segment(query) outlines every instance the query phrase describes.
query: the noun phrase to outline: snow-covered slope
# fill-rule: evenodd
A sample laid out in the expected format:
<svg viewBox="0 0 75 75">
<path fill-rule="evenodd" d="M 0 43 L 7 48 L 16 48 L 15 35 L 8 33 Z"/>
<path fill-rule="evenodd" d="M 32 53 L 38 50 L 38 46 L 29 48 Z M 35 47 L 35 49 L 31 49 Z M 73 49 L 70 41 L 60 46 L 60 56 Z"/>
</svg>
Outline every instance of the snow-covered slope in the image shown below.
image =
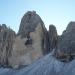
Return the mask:
<svg viewBox="0 0 75 75">
<path fill-rule="evenodd" d="M 0 68 L 0 75 L 75 75 L 75 60 L 72 61 L 68 63 L 65 63 L 61 62 L 54 57 L 50 54 L 48 54 L 48 55 L 41 59 L 40 59 L 36 62 L 29 66 L 28 67 L 17 70 L 10 69 L 4 68 Z"/>
</svg>

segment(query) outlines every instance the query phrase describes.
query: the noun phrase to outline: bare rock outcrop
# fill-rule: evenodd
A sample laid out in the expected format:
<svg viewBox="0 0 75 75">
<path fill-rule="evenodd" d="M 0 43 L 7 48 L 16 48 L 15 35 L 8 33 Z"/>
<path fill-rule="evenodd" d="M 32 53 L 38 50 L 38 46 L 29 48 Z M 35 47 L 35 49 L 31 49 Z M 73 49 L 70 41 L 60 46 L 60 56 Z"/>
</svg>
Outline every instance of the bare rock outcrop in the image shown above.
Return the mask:
<svg viewBox="0 0 75 75">
<path fill-rule="evenodd" d="M 12 45 L 14 41 L 15 36 L 15 32 L 13 31 L 9 28 L 7 28 L 5 24 L 1 24 L 3 25 L 0 25 L 0 65 L 4 65 L 2 66 L 7 65 L 9 65 L 9 60 L 8 62 L 10 55 L 11 57 Z"/>
<path fill-rule="evenodd" d="M 66 60 L 64 61 L 69 61 L 73 59 L 74 57 L 75 59 L 75 22 L 70 22 L 67 27 L 66 29 L 60 37 L 60 39 L 58 45 L 58 51 L 57 49 L 58 56 L 57 54 L 58 58 L 64 58 Z"/>
<path fill-rule="evenodd" d="M 9 60 L 10 65 L 12 65 L 12 67 L 16 68 L 22 65 L 28 65 L 35 61 L 36 60 L 40 58 L 44 55 L 48 53 L 49 49 L 48 51 L 48 37 L 47 33 L 48 33 L 45 27 L 43 22 L 39 16 L 40 15 L 37 15 L 35 11 L 28 11 L 23 17 L 21 21 L 19 31 L 16 38 L 14 43 L 13 46 L 12 55 Z"/>
<path fill-rule="evenodd" d="M 49 28 L 49 47 L 51 52 L 52 50 L 57 48 L 57 44 L 58 38 L 56 27 L 54 25 L 50 25 Z"/>
<path fill-rule="evenodd" d="M 37 15 L 35 11 L 28 11 L 23 17 L 21 21 L 19 30 L 18 35 L 21 35 L 21 37 L 26 37 L 27 33 L 30 32 L 31 32 L 35 31 L 35 27 L 36 28 L 39 22 L 42 26 L 44 24 L 42 20 L 41 19 L 38 14 Z"/>
</svg>

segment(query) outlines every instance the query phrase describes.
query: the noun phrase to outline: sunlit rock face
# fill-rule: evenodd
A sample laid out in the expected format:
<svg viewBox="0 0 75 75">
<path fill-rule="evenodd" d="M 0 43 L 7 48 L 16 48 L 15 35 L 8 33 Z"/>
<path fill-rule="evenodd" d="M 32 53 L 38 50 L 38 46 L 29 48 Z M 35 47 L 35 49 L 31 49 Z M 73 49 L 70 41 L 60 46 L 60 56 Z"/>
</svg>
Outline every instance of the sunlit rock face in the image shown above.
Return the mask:
<svg viewBox="0 0 75 75">
<path fill-rule="evenodd" d="M 48 38 L 47 40 L 48 36 L 47 38 L 48 34 L 47 36 L 47 31 L 42 20 L 41 19 L 36 13 L 35 11 L 28 11 L 23 17 L 21 21 L 19 31 L 14 43 L 13 46 L 12 56 L 10 57 L 9 62 L 12 67 L 16 68 L 22 65 L 28 65 L 40 58 L 44 55 L 48 53 L 49 49 L 48 51 L 48 44 L 47 46 L 48 42 Z"/>
<path fill-rule="evenodd" d="M 15 32 L 9 28 L 4 24 L 0 25 L 0 65 L 4 65 L 2 66 L 7 65 L 8 67 L 9 64 L 9 60 L 8 62 L 10 55 L 11 57 L 12 46 L 14 42 L 15 36 Z"/>
<path fill-rule="evenodd" d="M 26 37 L 27 32 L 31 32 L 35 31 L 35 27 L 36 28 L 39 22 L 42 26 L 44 24 L 40 17 L 39 18 L 39 14 L 38 16 L 35 11 L 28 11 L 22 18 L 20 25 L 19 31 L 18 34 L 19 34 L 23 37 Z"/>
<path fill-rule="evenodd" d="M 75 56 L 75 22 L 70 22 L 67 27 L 66 29 L 60 37 L 60 39 L 58 45 L 58 52 L 59 56 L 64 56 L 68 58 L 70 60 L 72 60 Z"/>
</svg>

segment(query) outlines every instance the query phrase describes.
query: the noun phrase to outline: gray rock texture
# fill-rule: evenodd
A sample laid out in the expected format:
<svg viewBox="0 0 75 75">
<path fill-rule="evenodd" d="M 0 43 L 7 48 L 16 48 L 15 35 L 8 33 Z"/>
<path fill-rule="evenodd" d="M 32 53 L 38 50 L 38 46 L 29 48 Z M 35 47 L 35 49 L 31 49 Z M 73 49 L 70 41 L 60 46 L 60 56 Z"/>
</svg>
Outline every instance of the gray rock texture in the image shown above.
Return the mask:
<svg viewBox="0 0 75 75">
<path fill-rule="evenodd" d="M 3 65 L 8 65 L 8 63 L 9 65 L 8 60 L 11 55 L 12 47 L 14 40 L 15 36 L 15 32 L 13 31 L 9 28 L 7 28 L 5 24 L 2 24 L 0 27 L 0 64 Z"/>
<path fill-rule="evenodd" d="M 66 29 L 60 37 L 60 39 L 58 45 L 58 50 L 57 50 L 59 55 L 61 56 L 65 56 L 69 58 L 69 59 L 73 59 L 74 56 L 75 58 L 75 22 L 70 22 L 67 27 Z"/>
<path fill-rule="evenodd" d="M 42 46 L 44 53 L 43 51 L 44 54 L 48 53 L 49 49 L 48 40 L 49 42 L 48 38 L 48 34 L 47 29 L 46 29 L 44 24 L 42 20 L 38 14 L 34 11 L 28 11 L 27 14 L 26 12 L 22 18 L 19 29 L 18 34 L 19 35 L 21 35 L 22 39 L 24 37 L 25 39 L 30 32 L 34 32 L 36 28 L 39 24 L 40 23 L 42 30 L 43 35 L 43 39 L 42 40 L 41 39 L 42 43 L 43 48 Z"/>
<path fill-rule="evenodd" d="M 21 21 L 19 30 L 18 34 L 15 39 L 15 41 L 13 45 L 12 55 L 9 60 L 10 65 L 14 68 L 16 68 L 23 65 L 28 65 L 40 58 L 48 53 L 49 53 L 49 49 L 48 46 L 49 48 L 48 43 L 48 34 L 47 36 L 48 33 L 45 27 L 43 22 L 39 16 L 40 15 L 37 15 L 35 11 L 28 11 L 23 17 Z"/>
<path fill-rule="evenodd" d="M 41 19 L 38 14 L 37 15 L 35 11 L 29 11 L 26 13 L 25 14 L 22 19 L 20 25 L 19 31 L 18 34 L 19 34 L 23 37 L 26 37 L 26 35 L 28 32 L 32 32 L 36 30 L 35 29 L 37 26 L 39 22 L 41 25 L 44 25 L 43 21 Z"/>
<path fill-rule="evenodd" d="M 50 25 L 49 28 L 49 42 L 50 46 L 49 44 L 50 50 L 50 51 L 57 48 L 57 44 L 58 38 L 56 27 L 54 25 Z"/>
</svg>

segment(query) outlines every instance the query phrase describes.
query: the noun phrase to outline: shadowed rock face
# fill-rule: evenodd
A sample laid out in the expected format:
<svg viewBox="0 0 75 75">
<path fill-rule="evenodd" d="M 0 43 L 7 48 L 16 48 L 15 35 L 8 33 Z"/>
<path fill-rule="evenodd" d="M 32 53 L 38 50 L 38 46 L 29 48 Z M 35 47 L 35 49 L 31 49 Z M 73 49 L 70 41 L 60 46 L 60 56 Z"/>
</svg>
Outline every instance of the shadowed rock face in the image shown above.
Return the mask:
<svg viewBox="0 0 75 75">
<path fill-rule="evenodd" d="M 50 50 L 52 50 L 57 48 L 57 36 L 58 38 L 56 27 L 54 25 L 50 25 L 49 28 L 49 42 L 50 46 L 49 44 Z"/>
<path fill-rule="evenodd" d="M 0 26 L 0 64 L 3 65 L 9 65 L 9 64 L 8 60 L 11 55 L 12 47 L 14 40 L 15 36 L 15 32 L 13 31 L 9 28 L 7 28 L 5 24 L 2 24 L 2 26 Z"/>
<path fill-rule="evenodd" d="M 17 37 L 15 39 L 15 43 L 14 41 L 12 55 L 9 60 L 10 65 L 12 65 L 12 67 L 16 67 L 15 68 L 20 66 L 23 65 L 28 65 L 35 61 L 36 60 L 40 58 L 44 55 L 48 53 L 49 52 L 48 48 L 49 50 L 48 45 L 48 34 L 47 36 L 48 33 L 45 27 L 43 22 L 39 16 L 37 15 L 35 11 L 28 11 L 23 17 L 21 21 L 19 31 Z"/>
<path fill-rule="evenodd" d="M 60 38 L 60 40 L 58 44 L 58 53 L 62 56 L 71 56 L 68 58 L 72 57 L 71 58 L 75 57 L 75 22 L 70 22 L 67 27 L 65 31 L 63 33 Z"/>
</svg>

